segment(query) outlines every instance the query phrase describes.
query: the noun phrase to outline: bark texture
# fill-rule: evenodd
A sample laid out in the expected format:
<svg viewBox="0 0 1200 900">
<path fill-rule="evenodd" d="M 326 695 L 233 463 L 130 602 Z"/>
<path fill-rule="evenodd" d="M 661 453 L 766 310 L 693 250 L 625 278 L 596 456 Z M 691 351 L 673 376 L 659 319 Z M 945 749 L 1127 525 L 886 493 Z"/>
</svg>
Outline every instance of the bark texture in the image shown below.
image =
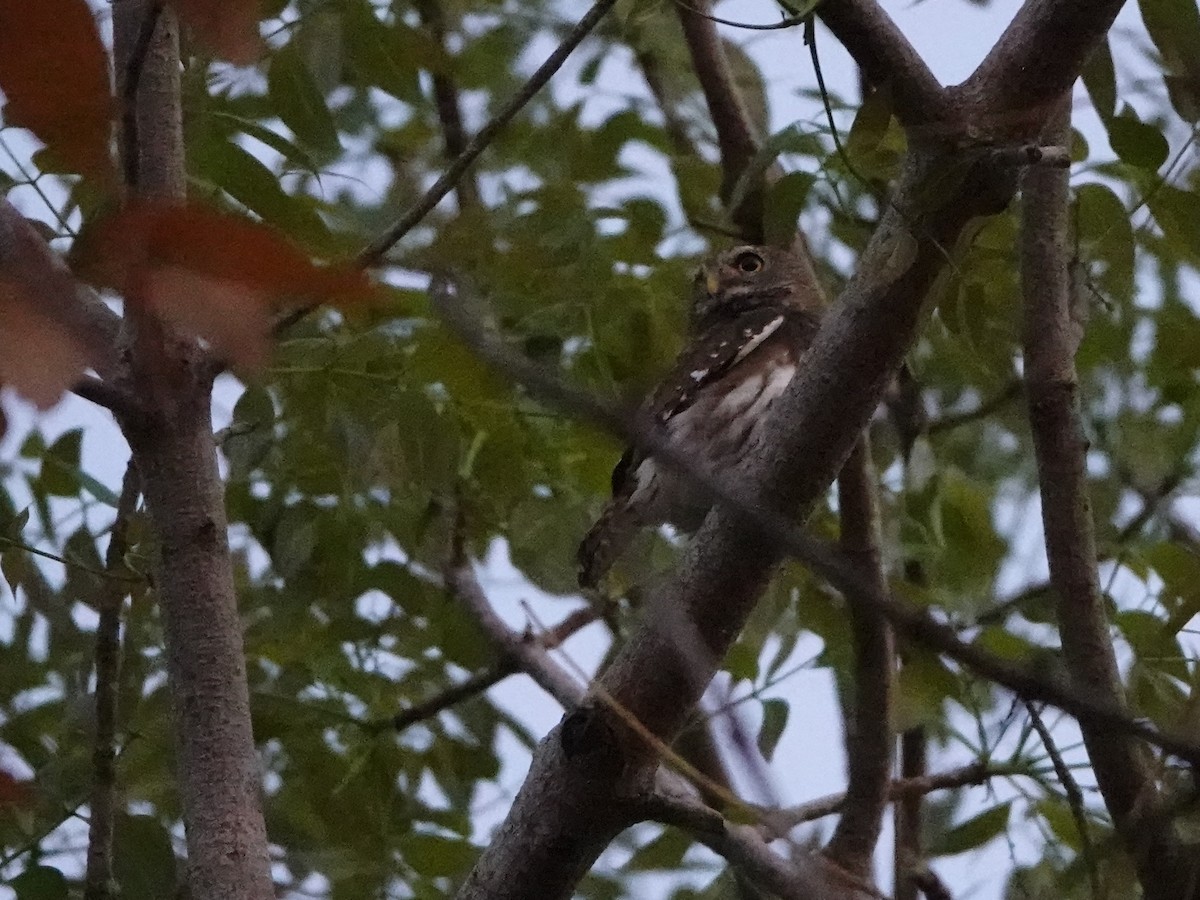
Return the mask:
<svg viewBox="0 0 1200 900">
<path fill-rule="evenodd" d="M 203 355 L 194 340 L 180 340 L 138 309 L 137 298 L 126 298 L 132 344 L 131 379 L 134 393 L 144 400 L 144 411 L 120 420 L 141 476 L 146 505 L 159 544 L 155 580 L 164 619 L 166 657 L 178 757 L 178 774 L 187 838 L 189 891 L 193 900 L 264 900 L 274 897 L 260 797 L 261 776 L 252 734 L 243 642 L 228 548 L 223 486 L 219 477 L 210 408 L 211 383 Z M 137 59 L 140 33 L 154 11 L 150 2 L 121 0 L 113 4 L 117 81 L 126 97 L 135 99 L 136 128 L 125 128 L 122 153 L 137 154 L 137 164 L 124 170 L 137 173 L 137 185 L 127 185 L 131 193 L 167 202 L 183 202 L 186 194 L 181 114 L 178 24 L 170 8 L 162 8 L 143 59 Z M 137 72 L 136 90 L 125 83 L 131 72 Z"/>
</svg>

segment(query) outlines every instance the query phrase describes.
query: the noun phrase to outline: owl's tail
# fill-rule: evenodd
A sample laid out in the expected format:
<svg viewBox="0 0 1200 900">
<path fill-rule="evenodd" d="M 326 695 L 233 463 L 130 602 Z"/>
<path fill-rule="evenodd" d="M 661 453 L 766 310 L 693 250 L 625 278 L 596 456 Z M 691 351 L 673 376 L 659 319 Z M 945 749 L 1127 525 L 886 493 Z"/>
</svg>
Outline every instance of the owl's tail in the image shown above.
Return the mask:
<svg viewBox="0 0 1200 900">
<path fill-rule="evenodd" d="M 580 543 L 577 553 L 578 581 L 581 588 L 594 588 L 630 544 L 637 531 L 643 524 L 638 513 L 626 497 L 611 499 L 605 506 L 599 518 Z"/>
</svg>

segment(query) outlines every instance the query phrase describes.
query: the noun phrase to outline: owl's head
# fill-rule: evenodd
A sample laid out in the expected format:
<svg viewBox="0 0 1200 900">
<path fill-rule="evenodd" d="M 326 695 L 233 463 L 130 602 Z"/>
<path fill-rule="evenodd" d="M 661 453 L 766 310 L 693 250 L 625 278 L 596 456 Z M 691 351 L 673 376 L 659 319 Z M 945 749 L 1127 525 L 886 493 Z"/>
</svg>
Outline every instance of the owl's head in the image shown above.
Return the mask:
<svg viewBox="0 0 1200 900">
<path fill-rule="evenodd" d="M 694 326 L 717 317 L 733 317 L 759 307 L 773 307 L 814 310 L 818 302 L 809 282 L 810 276 L 807 270 L 791 252 L 777 247 L 757 246 L 738 246 L 720 253 L 716 258 L 701 266 L 695 277 L 691 319 Z"/>
</svg>

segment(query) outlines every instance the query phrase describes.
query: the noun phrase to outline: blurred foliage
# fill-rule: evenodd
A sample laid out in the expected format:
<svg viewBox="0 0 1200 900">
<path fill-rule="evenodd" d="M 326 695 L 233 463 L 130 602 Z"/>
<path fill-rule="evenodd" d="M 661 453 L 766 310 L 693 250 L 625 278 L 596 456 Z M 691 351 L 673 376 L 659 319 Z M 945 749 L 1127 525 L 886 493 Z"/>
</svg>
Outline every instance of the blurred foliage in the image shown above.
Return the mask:
<svg viewBox="0 0 1200 900">
<path fill-rule="evenodd" d="M 625 2 L 486 152 L 473 172 L 482 206 L 446 201 L 389 254 L 387 302 L 365 313 L 311 317 L 289 331 L 261 381 L 219 387 L 237 402 L 219 436 L 258 738 L 266 772 L 264 799 L 282 896 L 441 898 L 473 862 L 522 757 L 539 736 L 485 694 L 394 734 L 388 717 L 496 662 L 483 633 L 439 586 L 450 507 L 462 504 L 471 551 L 481 559 L 500 548 L 544 598 L 535 607 L 546 625 L 575 610 L 573 548 L 603 501 L 620 447 L 610 438 L 539 405 L 479 363 L 431 314 L 423 274 L 447 268 L 475 281 L 491 302 L 496 325 L 521 350 L 602 396 L 637 400 L 669 363 L 681 340 L 688 275 L 702 255 L 725 243 L 715 140 L 673 11 L 664 3 Z M 1200 541 L 1192 495 L 1200 429 L 1200 174 L 1193 140 L 1200 111 L 1200 20 L 1192 0 L 1141 0 L 1147 32 L 1117 32 L 1088 65 L 1079 107 L 1094 111 L 1110 146 L 1073 145 L 1074 288 L 1087 332 L 1079 356 L 1096 521 L 1115 635 L 1138 715 L 1200 735 L 1193 618 L 1200 609 Z M 350 255 L 413 203 L 447 161 L 431 77 L 453 80 L 470 130 L 506 101 L 583 8 L 547 0 L 445 0 L 446 42 L 440 43 L 414 4 L 355 0 L 295 0 L 267 4 L 265 59 L 248 69 L 190 54 L 183 77 L 188 170 L 193 195 L 273 225 L 315 255 Z M 940 282 L 922 337 L 908 359 L 930 427 L 909 447 L 882 415 L 873 442 L 884 489 L 886 550 L 898 591 L 944 615 L 994 652 L 1056 668 L 1056 641 L 1036 531 L 1034 456 L 1015 380 L 1020 375 L 1017 221 L 1011 212 L 986 222 Z M 16 898 L 54 900 L 77 888 L 90 765 L 92 631 L 115 488 L 88 475 L 87 453 L 111 453 L 73 430 L 48 443 L 35 429 L 11 459 L 0 460 L 0 570 L 8 587 L 0 633 L 0 733 L 8 775 L 0 792 L 0 871 Z M 896 725 L 928 728 L 938 767 L 988 759 L 1013 772 L 990 793 L 955 791 L 930 798 L 926 819 L 935 860 L 1020 835 L 1008 893 L 1015 898 L 1089 896 L 1077 824 L 1045 750 L 1009 697 L 932 654 L 907 648 Z M 781 236 L 802 224 L 831 295 L 847 279 L 905 149 L 885 96 L 828 98 L 847 150 L 838 155 L 817 106 L 812 121 L 775 122 L 755 48 L 729 44 L 736 77 L 767 137 L 755 166 L 780 162 L 786 172 L 766 196 L 767 234 Z M 147 578 L 154 536 L 137 520 L 127 565 L 137 576 L 124 632 L 117 876 L 124 899 L 168 897 L 182 864 L 159 624 Z M 805 719 L 788 679 L 801 669 L 829 668 L 841 694 L 849 691 L 850 632 L 842 600 L 794 565 L 779 574 L 725 663 L 731 705 L 753 729 L 761 753 L 785 767 L 778 741 Z M 585 898 L 648 897 L 647 887 L 682 898 L 735 896 L 734 880 L 680 833 L 648 828 L 631 832 L 578 889 Z M 0 182 L 65 239 L 97 213 L 96 196 L 40 152 L 0 160 Z M 1111 850 L 1104 811 L 1089 794 L 1090 834 L 1110 896 L 1129 896 L 1129 861 Z M 673 558 L 675 540 L 651 534 L 617 572 L 618 584 L 641 583 Z M 825 507 L 811 521 L 818 534 L 836 536 L 836 514 Z M 634 609 L 620 608 L 609 623 L 620 636 Z M 641 77 L 655 70 L 661 105 Z M 1069 759 L 1084 759 L 1063 725 Z M 835 747 L 838 734 L 806 736 Z"/>
</svg>

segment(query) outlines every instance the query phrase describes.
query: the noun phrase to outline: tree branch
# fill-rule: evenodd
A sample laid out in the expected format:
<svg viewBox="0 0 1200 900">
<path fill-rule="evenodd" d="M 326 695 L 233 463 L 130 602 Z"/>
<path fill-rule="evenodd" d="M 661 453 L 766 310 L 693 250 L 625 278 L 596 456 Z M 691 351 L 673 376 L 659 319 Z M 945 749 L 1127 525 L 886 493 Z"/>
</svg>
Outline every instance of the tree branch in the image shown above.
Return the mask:
<svg viewBox="0 0 1200 900">
<path fill-rule="evenodd" d="M 885 618 L 877 611 L 849 603 L 854 646 L 854 666 L 850 687 L 852 701 L 846 704 L 845 722 L 848 781 L 846 797 L 835 832 L 826 848 L 827 855 L 845 869 L 864 879 L 870 879 L 874 851 L 879 838 L 891 777 L 893 742 L 892 726 L 895 660 L 892 632 Z M 881 596 L 888 590 L 882 559 L 879 511 L 874 468 L 871 462 L 869 439 L 865 432 L 839 476 L 838 489 L 842 549 L 847 561 L 857 566 Z"/>
<path fill-rule="evenodd" d="M 982 784 L 999 775 L 1012 774 L 1005 770 L 989 766 L 981 761 L 960 768 L 911 779 L 901 779 L 889 782 L 886 795 L 889 803 L 913 796 L 923 796 L 936 791 Z M 769 829 L 768 836 L 773 837 L 783 836 L 799 825 L 831 815 L 840 811 L 847 800 L 847 793 L 836 793 L 783 810 L 763 811 L 764 825 Z"/>
<path fill-rule="evenodd" d="M 710 116 L 716 129 L 722 172 L 721 198 L 727 203 L 758 150 L 760 137 L 751 123 L 741 93 L 736 84 L 717 29 L 711 18 L 712 0 L 696 0 L 694 6 L 675 4 L 695 73 L 700 82 Z M 737 208 L 729 210 L 745 241 L 761 243 L 763 232 L 763 191 L 765 179 L 760 175 Z"/>
<path fill-rule="evenodd" d="M 84 900 L 111 900 L 117 893 L 113 877 L 113 838 L 117 799 L 115 762 L 120 668 L 120 633 L 121 609 L 128 591 L 128 581 L 115 577 L 104 581 L 104 590 L 96 605 L 99 611 L 94 658 L 96 680 L 95 695 L 95 732 L 92 757 L 93 771 L 86 864 L 83 892 Z M 127 467 L 105 558 L 105 570 L 112 576 L 125 567 L 125 556 L 129 549 L 129 521 L 136 510 L 140 489 L 136 466 L 131 459 Z"/>
<path fill-rule="evenodd" d="M 1163 732 L 1146 719 L 1137 719 L 1073 690 L 1047 671 L 1010 662 L 960 638 L 953 628 L 933 618 L 929 613 L 891 595 L 883 595 L 833 548 L 796 527 L 788 518 L 747 500 L 744 491 L 717 479 L 697 467 L 694 461 L 674 448 L 659 432 L 640 430 L 635 417 L 568 386 L 542 366 L 525 358 L 479 328 L 486 315 L 468 305 L 457 305 L 449 282 L 441 281 L 431 288 L 433 306 L 481 359 L 527 389 L 535 400 L 595 424 L 634 444 L 686 478 L 690 486 L 748 524 L 765 535 L 769 546 L 773 541 L 853 601 L 882 612 L 900 634 L 945 655 L 1021 697 L 1050 704 L 1078 718 L 1088 718 L 1102 726 L 1143 739 L 1184 760 L 1200 766 L 1200 746 L 1185 738 Z M 659 677 L 670 656 L 649 657 L 645 671 Z M 689 573 L 699 554 L 694 542 L 679 568 Z M 711 588 L 717 600 L 735 598 L 739 595 L 732 587 L 725 595 Z M 678 616 L 668 609 L 662 615 L 677 622 Z M 671 695 L 670 706 L 679 706 L 679 695 Z M 754 560 L 761 552 L 761 545 L 747 556 Z M 684 716 L 669 709 L 658 715 Z M 705 531 L 715 524 L 711 515 Z M 660 648 L 645 647 L 639 653 Z"/>
<path fill-rule="evenodd" d="M 816 10 L 817 16 L 852 56 L 871 87 L 890 91 L 898 120 L 906 127 L 927 131 L 934 123 L 945 123 L 954 116 L 946 92 L 901 31 L 875 0 L 838 0 L 820 3 Z"/>
<path fill-rule="evenodd" d="M 841 869 L 820 854 L 806 853 L 801 858 L 785 859 L 771 850 L 757 829 L 752 826 L 732 824 L 719 813 L 687 794 L 657 790 L 636 804 L 639 817 L 679 828 L 722 857 L 759 887 L 784 900 L 853 900 L 857 897 L 876 897 L 880 896 L 868 883 Z"/>
<path fill-rule="evenodd" d="M 997 393 L 982 400 L 972 409 L 957 413 L 948 413 L 928 422 L 925 431 L 930 435 L 952 430 L 988 417 L 1013 401 L 1021 397 L 1023 385 L 1021 379 L 1013 378 Z"/>
<path fill-rule="evenodd" d="M 118 385 L 95 377 L 84 375 L 72 386 L 71 392 L 82 398 L 107 409 L 119 418 L 135 416 L 141 412 L 141 407 L 136 397 Z"/>
<path fill-rule="evenodd" d="M 1068 173 L 1064 170 L 1031 169 L 1023 180 L 1021 270 L 1024 301 L 1023 339 L 1029 414 L 1038 469 L 1045 542 L 1065 663 L 1073 687 L 1083 695 L 1121 711 L 1127 707 L 1099 581 L 1086 463 L 1087 443 L 1078 409 L 1078 379 L 1073 359 L 1083 331 L 1071 315 Z M 1092 722 L 1080 721 L 1083 738 L 1101 792 L 1118 831 L 1122 834 L 1148 893 L 1155 893 L 1154 884 L 1164 884 L 1164 861 L 1178 851 L 1178 843 L 1158 812 L 1163 804 L 1144 749 L 1128 737 L 1119 738 Z M 1065 143 L 1069 135 L 1069 106 L 1063 97 L 1049 127 L 1052 139 Z"/>
<path fill-rule="evenodd" d="M 134 392 L 145 401 L 146 413 L 120 422 L 134 455 L 158 548 L 155 580 L 162 613 L 166 665 L 176 749 L 177 778 L 186 833 L 189 894 L 198 899 L 272 900 L 274 896 L 266 831 L 261 808 L 261 771 L 252 732 L 243 635 L 230 560 L 223 484 L 220 479 L 211 418 L 211 392 L 206 355 L 196 341 L 177 339 L 148 312 L 139 314 L 136 296 L 127 298 L 133 335 L 130 369 Z M 136 144 L 123 140 L 123 158 L 136 157 L 137 195 L 175 204 L 186 200 L 178 22 L 171 7 L 163 7 L 152 30 L 144 25 L 153 7 L 145 0 L 124 0 L 113 4 L 114 56 L 116 71 L 129 73 L 142 55 L 136 94 Z M 143 54 L 140 43 L 147 30 L 153 34 Z"/>
<path fill-rule="evenodd" d="M 367 727 L 373 730 L 393 729 L 398 731 L 418 722 L 428 719 L 465 700 L 483 693 L 508 677 L 523 670 L 516 658 L 502 652 L 502 659 L 497 664 L 430 698 L 405 709 L 386 720 L 370 723 Z M 568 616 L 557 626 L 541 634 L 527 633 L 516 637 L 524 644 L 536 644 L 543 652 L 555 649 L 569 637 L 598 618 L 596 611 L 589 607 L 585 607 Z M 506 625 L 503 637 L 506 644 L 512 634 Z M 471 579 L 475 580 L 471 571 Z"/>
<path fill-rule="evenodd" d="M 449 71 L 435 70 L 431 73 L 435 104 L 444 139 L 447 158 L 452 161 L 463 155 L 467 147 L 467 134 L 463 123 L 458 86 Z M 439 0 L 416 0 L 415 4 L 421 20 L 435 42 L 448 60 L 450 55 L 446 40 L 445 12 Z M 465 171 L 455 187 L 460 211 L 481 208 L 482 204 L 477 183 L 472 173 Z"/>
<path fill-rule="evenodd" d="M 898 188 L 842 297 L 826 317 L 803 365 L 772 407 L 761 446 L 747 448 L 745 474 L 739 473 L 739 488 L 709 516 L 673 574 L 654 592 L 639 625 L 597 683 L 599 690 L 660 741 L 670 741 L 683 724 L 756 603 L 784 549 L 794 554 L 847 595 L 886 614 L 900 633 L 950 655 L 1022 695 L 1069 705 L 1071 713 L 1128 733 L 1149 734 L 1200 760 L 1200 748 L 1161 733 L 1153 726 L 962 641 L 954 631 L 923 612 L 880 594 L 837 554 L 795 529 L 824 495 L 877 406 L 886 387 L 916 337 L 929 290 L 970 219 L 1004 210 L 1013 195 L 1016 174 L 965 132 L 933 147 L 913 141 Z M 565 898 L 625 821 L 613 807 L 614 797 L 635 795 L 657 766 L 656 750 L 605 707 L 590 702 L 591 722 L 583 734 L 560 725 L 539 747 L 526 780 L 505 821 L 459 892 L 463 898 Z M 520 360 L 511 371 L 524 373 L 560 399 L 568 394 L 541 370 Z M 681 462 L 662 438 L 638 442 L 672 467 Z M 1029 114 L 1029 126 L 1012 136 L 1018 144 L 1034 141 L 1045 114 Z M 593 402 L 590 407 L 620 425 L 611 410 Z M 488 347 L 487 360 L 499 359 L 502 348 Z"/>
<path fill-rule="evenodd" d="M 550 657 L 547 648 L 533 641 L 527 641 L 517 632 L 508 627 L 495 611 L 482 589 L 472 567 L 456 537 L 452 557 L 445 573 L 446 586 L 454 598 L 464 605 L 488 637 L 505 657 L 512 660 L 516 667 L 532 677 L 534 681 L 568 710 L 575 708 L 583 697 L 584 688 Z"/>
<path fill-rule="evenodd" d="M 384 255 L 430 212 L 449 192 L 455 188 L 476 160 L 500 132 L 552 77 L 576 48 L 615 4 L 616 0 L 597 0 L 550 55 L 498 114 L 491 119 L 467 143 L 463 150 L 443 174 L 404 215 L 359 253 L 357 263 L 364 268 L 382 263 Z"/>
<path fill-rule="evenodd" d="M 1046 118 L 1053 104 L 1071 88 L 1088 56 L 1108 32 L 1125 0 L 1029 0 L 1021 5 L 1009 26 L 966 82 L 951 91 L 976 108 L 976 123 L 981 128 L 993 132 L 1028 131 Z"/>
<path fill-rule="evenodd" d="M 926 869 L 923 832 L 924 808 L 924 794 L 911 793 L 904 796 L 897 802 L 894 817 L 894 852 L 893 856 L 895 900 L 915 900 L 920 889 L 919 877 Z M 927 776 L 927 733 L 924 725 L 917 725 L 904 731 L 900 736 L 899 770 L 905 780 L 919 779 Z"/>
</svg>

